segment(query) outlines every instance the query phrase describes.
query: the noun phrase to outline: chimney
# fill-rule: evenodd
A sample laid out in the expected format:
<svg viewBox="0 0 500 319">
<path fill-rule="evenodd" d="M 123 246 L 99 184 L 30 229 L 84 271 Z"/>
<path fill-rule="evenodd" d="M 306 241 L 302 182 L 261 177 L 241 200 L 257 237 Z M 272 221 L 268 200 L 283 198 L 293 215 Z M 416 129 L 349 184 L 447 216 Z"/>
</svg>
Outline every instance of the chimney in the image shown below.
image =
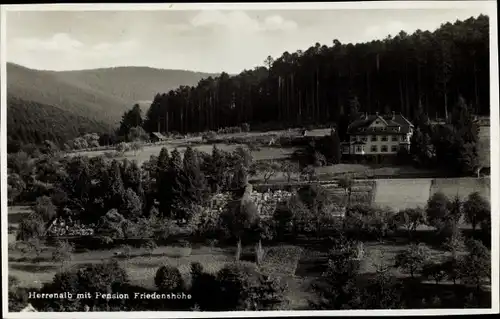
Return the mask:
<svg viewBox="0 0 500 319">
<path fill-rule="evenodd" d="M 392 111 L 392 120 L 395 120 L 395 111 Z"/>
</svg>

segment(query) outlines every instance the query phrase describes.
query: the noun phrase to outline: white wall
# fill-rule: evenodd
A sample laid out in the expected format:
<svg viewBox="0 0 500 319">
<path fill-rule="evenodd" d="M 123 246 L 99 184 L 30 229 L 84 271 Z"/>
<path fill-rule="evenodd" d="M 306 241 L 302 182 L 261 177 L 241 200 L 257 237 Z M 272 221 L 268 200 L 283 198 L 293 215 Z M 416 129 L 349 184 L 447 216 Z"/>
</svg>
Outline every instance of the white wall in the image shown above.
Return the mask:
<svg viewBox="0 0 500 319">
<path fill-rule="evenodd" d="M 389 132 L 388 135 L 375 135 L 377 141 L 372 141 L 372 135 L 354 136 L 350 137 L 351 141 L 357 140 L 360 141 L 364 141 L 363 138 L 366 138 L 365 145 L 360 145 L 363 149 L 363 154 L 367 155 L 382 154 L 395 154 L 399 151 L 400 143 L 402 142 L 401 138 L 405 139 L 410 142 L 411 133 L 404 135 L 391 135 Z M 355 149 L 357 145 L 353 145 L 351 148 L 351 154 L 359 154 Z M 380 148 L 384 145 L 387 146 L 387 152 L 382 152 Z M 375 146 L 377 147 L 376 151 L 372 151 L 370 147 Z M 382 141 L 383 136 L 387 137 L 387 141 Z M 394 136 L 398 139 L 393 142 L 392 138 Z M 396 148 L 394 151 L 392 148 L 394 145 Z"/>
</svg>

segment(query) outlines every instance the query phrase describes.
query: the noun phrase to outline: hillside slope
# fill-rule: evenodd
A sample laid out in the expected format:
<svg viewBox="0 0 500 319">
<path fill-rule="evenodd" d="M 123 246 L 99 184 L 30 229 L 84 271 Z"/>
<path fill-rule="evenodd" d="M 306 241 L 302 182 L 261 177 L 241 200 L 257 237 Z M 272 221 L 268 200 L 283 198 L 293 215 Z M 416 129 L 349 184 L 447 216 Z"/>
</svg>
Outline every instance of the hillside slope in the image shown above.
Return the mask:
<svg viewBox="0 0 500 319">
<path fill-rule="evenodd" d="M 130 107 L 129 102 L 97 90 L 93 90 L 90 86 L 76 85 L 76 83 L 69 83 L 58 77 L 56 73 L 33 70 L 17 65 L 8 63 L 7 68 L 7 91 L 9 95 L 13 96 L 26 101 L 31 101 L 56 107 L 73 114 L 86 117 L 95 120 L 100 120 L 111 124 L 116 122 L 126 109 Z"/>
<path fill-rule="evenodd" d="M 144 111 L 147 110 L 156 93 L 171 90 L 183 85 L 195 85 L 198 81 L 212 75 L 197 72 L 174 70 L 163 70 L 144 67 L 123 67 L 76 71 L 66 71 L 62 72 L 35 70 L 11 63 L 7 63 L 8 121 L 8 131 L 9 141 L 17 141 L 21 143 L 38 143 L 46 139 L 62 142 L 77 136 L 79 131 L 84 132 L 100 132 L 107 131 L 118 124 L 124 112 L 130 109 L 135 103 L 139 103 Z"/>
<path fill-rule="evenodd" d="M 183 85 L 192 86 L 196 85 L 201 79 L 210 76 L 218 76 L 215 74 L 208 74 L 204 73 L 180 70 L 172 70 L 158 69 L 146 67 L 117 67 L 110 68 L 76 71 L 52 72 L 65 82 L 80 86 L 87 86 L 95 90 L 106 93 L 115 97 L 128 101 L 136 102 L 141 101 L 151 101 L 157 93 L 164 93 Z"/>
<path fill-rule="evenodd" d="M 8 93 L 7 100 L 7 113 L 8 147 L 10 152 L 16 149 L 15 145 L 20 145 L 28 143 L 40 144 L 45 140 L 51 140 L 61 145 L 65 142 L 78 136 L 83 132 L 90 132 L 103 133 L 109 131 L 109 126 L 101 122 L 93 120 L 83 116 L 76 115 L 72 113 L 53 106 L 31 101 L 21 99 Z"/>
<path fill-rule="evenodd" d="M 145 107 L 147 101 L 151 101 L 156 93 L 174 89 L 181 85 L 187 85 L 191 86 L 197 84 L 200 79 L 211 75 L 197 72 L 174 70 L 165 70 L 142 67 L 120 67 L 89 70 L 56 72 L 30 69 L 16 64 L 7 63 L 7 90 L 10 95 L 26 100 L 54 106 L 79 116 L 89 117 L 93 120 L 102 121 L 112 124 L 117 124 L 125 111 L 131 108 L 134 103 L 139 102 Z"/>
</svg>

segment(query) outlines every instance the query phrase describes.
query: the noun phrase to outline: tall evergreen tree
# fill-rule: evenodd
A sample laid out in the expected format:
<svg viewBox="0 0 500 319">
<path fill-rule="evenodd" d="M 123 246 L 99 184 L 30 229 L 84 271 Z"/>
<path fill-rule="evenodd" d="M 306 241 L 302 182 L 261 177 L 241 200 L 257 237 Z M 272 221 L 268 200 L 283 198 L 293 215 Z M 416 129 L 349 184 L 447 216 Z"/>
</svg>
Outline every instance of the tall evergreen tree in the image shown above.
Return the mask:
<svg viewBox="0 0 500 319">
<path fill-rule="evenodd" d="M 107 209 L 120 208 L 123 203 L 124 199 L 125 191 L 121 174 L 121 170 L 119 162 L 114 159 L 111 164 L 109 176 L 109 187 L 106 198 Z"/>
<path fill-rule="evenodd" d="M 143 122 L 142 117 L 142 112 L 141 108 L 139 104 L 135 104 L 133 108 L 130 110 L 124 113 L 122 119 L 120 123 L 120 127 L 118 130 L 118 135 L 121 136 L 127 136 L 130 131 L 131 128 L 135 127 L 142 126 Z"/>
<path fill-rule="evenodd" d="M 183 197 L 184 201 L 190 204 L 196 204 L 200 205 L 204 203 L 207 193 L 206 184 L 206 180 L 201 170 L 200 165 L 200 161 L 196 152 L 188 145 L 184 154 L 183 163 L 183 167 L 185 175 L 185 179 L 186 183 L 185 188 L 185 194 Z"/>
</svg>

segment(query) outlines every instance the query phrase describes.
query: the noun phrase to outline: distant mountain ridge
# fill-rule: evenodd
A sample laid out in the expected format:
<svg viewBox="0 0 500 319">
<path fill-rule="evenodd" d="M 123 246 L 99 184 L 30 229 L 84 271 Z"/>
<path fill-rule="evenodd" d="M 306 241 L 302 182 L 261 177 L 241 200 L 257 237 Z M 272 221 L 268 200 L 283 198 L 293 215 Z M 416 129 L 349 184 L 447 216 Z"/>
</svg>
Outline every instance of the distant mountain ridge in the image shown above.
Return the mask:
<svg viewBox="0 0 500 319">
<path fill-rule="evenodd" d="M 55 71 L 31 69 L 14 63 L 7 63 L 8 116 L 13 118 L 9 122 L 8 133 L 21 131 L 18 126 L 27 124 L 26 120 L 18 118 L 21 114 L 27 116 L 26 106 L 39 109 L 33 111 L 33 115 L 40 116 L 58 116 L 54 110 L 60 109 L 62 116 L 66 119 L 79 119 L 85 123 L 84 127 L 78 123 L 71 124 L 85 130 L 94 127 L 100 131 L 105 127 L 110 128 L 116 126 L 124 112 L 128 110 L 136 103 L 140 104 L 142 109 L 146 110 L 157 93 L 164 93 L 183 85 L 194 86 L 202 79 L 218 75 L 205 73 L 180 70 L 158 69 L 146 67 L 119 67 L 72 71 Z M 43 125 L 35 128 L 41 130 L 39 136 L 53 136 L 50 130 L 61 131 L 57 129 Z M 10 138 L 24 142 L 38 142 L 29 136 L 21 138 L 17 135 Z M 36 123 L 53 123 L 53 119 L 38 119 Z M 71 130 L 64 137 L 70 137 L 74 135 L 75 130 Z M 15 112 L 21 108 L 22 112 Z"/>
</svg>

